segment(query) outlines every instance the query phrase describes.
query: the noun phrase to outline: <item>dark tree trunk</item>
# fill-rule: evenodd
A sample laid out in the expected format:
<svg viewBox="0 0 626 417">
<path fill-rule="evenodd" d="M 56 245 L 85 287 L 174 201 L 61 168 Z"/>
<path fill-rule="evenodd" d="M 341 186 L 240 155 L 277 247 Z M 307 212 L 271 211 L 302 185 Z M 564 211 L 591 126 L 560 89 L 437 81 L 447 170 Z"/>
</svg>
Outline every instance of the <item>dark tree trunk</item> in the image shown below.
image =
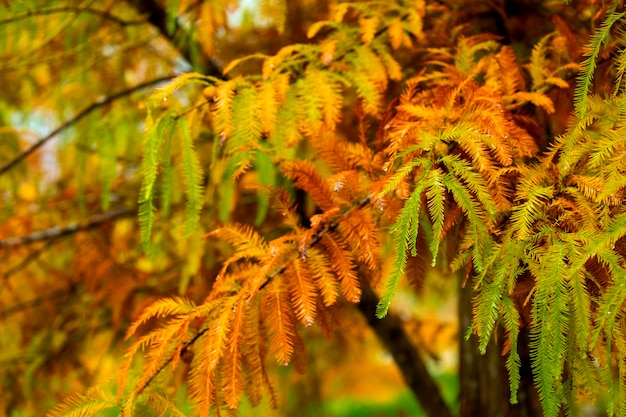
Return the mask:
<svg viewBox="0 0 626 417">
<path fill-rule="evenodd" d="M 485 355 L 479 354 L 477 337 L 473 336 L 467 341 L 464 337 L 472 317 L 472 299 L 475 295 L 469 285 L 459 291 L 460 356 L 459 367 L 460 389 L 459 397 L 460 405 L 460 417 L 488 416 L 493 417 L 534 417 L 543 415 L 537 392 L 533 384 L 528 351 L 528 332 L 522 329 L 519 342 L 522 364 L 520 372 L 521 376 L 520 387 L 518 391 L 518 404 L 512 405 L 509 400 L 510 396 L 508 374 L 505 366 L 506 356 L 501 355 L 504 338 L 501 333 L 489 344 Z"/>
<path fill-rule="evenodd" d="M 399 368 L 407 385 L 411 389 L 422 408 L 429 417 L 453 417 L 452 413 L 444 401 L 440 391 L 433 378 L 428 371 L 425 364 L 420 355 L 418 349 L 410 340 L 399 318 L 391 312 L 383 319 L 378 319 L 375 314 L 379 299 L 371 288 L 367 284 L 363 290 L 361 301 L 358 305 L 366 320 L 386 349 L 390 352 Z"/>
</svg>

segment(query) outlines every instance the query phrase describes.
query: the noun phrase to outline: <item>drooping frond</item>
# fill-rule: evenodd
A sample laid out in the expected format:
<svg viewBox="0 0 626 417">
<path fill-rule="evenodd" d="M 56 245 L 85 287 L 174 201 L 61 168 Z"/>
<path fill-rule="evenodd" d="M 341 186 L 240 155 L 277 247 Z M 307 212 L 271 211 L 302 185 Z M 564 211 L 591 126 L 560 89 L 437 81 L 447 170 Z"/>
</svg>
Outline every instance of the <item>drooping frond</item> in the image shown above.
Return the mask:
<svg viewBox="0 0 626 417">
<path fill-rule="evenodd" d="M 224 353 L 223 364 L 221 368 L 222 376 L 222 385 L 221 390 L 224 395 L 224 400 L 228 408 L 233 409 L 237 408 L 244 392 L 243 357 L 242 344 L 243 346 L 245 336 L 244 332 L 245 318 L 247 307 L 245 300 L 242 296 L 233 307 L 234 313 L 230 330 L 230 336 L 228 340 L 228 346 Z"/>
<path fill-rule="evenodd" d="M 477 297 L 472 330 L 479 335 L 479 348 L 483 355 L 490 340 L 498 318 L 502 314 L 502 309 L 507 308 L 508 320 L 515 314 L 510 310 L 511 306 L 503 304 L 502 294 L 512 294 L 515 281 L 526 269 L 523 265 L 523 244 L 518 242 L 507 242 L 507 244 L 497 245 L 491 248 L 491 252 L 485 260 L 484 270 L 476 279 L 478 286 L 480 283 L 480 291 Z M 506 330 L 515 332 L 519 325 L 515 322 L 509 322 Z"/>
<path fill-rule="evenodd" d="M 469 224 L 468 234 L 473 240 L 472 250 L 474 266 L 477 272 L 481 272 L 483 268 L 482 264 L 483 262 L 484 253 L 491 238 L 488 229 L 489 220 L 487 215 L 484 210 L 476 199 L 463 185 L 455 176 L 448 174 L 441 179 L 446 188 L 451 194 L 455 202 L 461 209 Z"/>
<path fill-rule="evenodd" d="M 263 293 L 265 318 L 268 328 L 270 339 L 270 349 L 279 364 L 285 366 L 290 362 L 294 351 L 295 323 L 288 296 L 288 292 L 280 281 L 274 281 L 267 286 L 267 290 Z"/>
<path fill-rule="evenodd" d="M 555 242 L 544 251 L 540 250 L 539 256 L 541 260 L 538 266 L 539 270 L 535 272 L 531 262 L 531 270 L 535 276 L 542 277 L 536 280 L 536 286 L 532 303 L 531 315 L 535 326 L 531 329 L 530 342 L 531 364 L 536 385 L 545 415 L 549 417 L 557 417 L 560 406 L 562 391 L 562 375 L 567 346 L 566 338 L 569 326 L 570 310 L 568 306 L 568 292 L 565 282 L 562 278 L 567 274 L 568 253 L 565 245 L 560 242 Z"/>
<path fill-rule="evenodd" d="M 202 339 L 204 341 L 194 351 L 194 357 L 192 362 L 191 373 L 189 381 L 190 387 L 190 393 L 196 404 L 199 415 L 208 415 L 209 411 L 216 400 L 217 383 L 216 385 L 218 366 L 227 348 L 227 343 L 231 334 L 230 332 L 234 314 L 233 309 L 237 304 L 238 296 L 224 297 L 220 301 L 220 307 L 214 316 L 206 337 Z"/>
<path fill-rule="evenodd" d="M 88 389 L 85 393 L 79 394 L 72 394 L 48 414 L 49 417 L 89 417 L 98 415 L 106 410 L 111 410 L 115 408 L 119 408 L 115 395 L 101 388 L 96 387 Z"/>
<path fill-rule="evenodd" d="M 144 309 L 142 313 L 133 323 L 128 329 L 125 336 L 125 340 L 127 340 L 134 335 L 138 328 L 149 320 L 154 317 L 161 317 L 183 315 L 191 313 L 194 309 L 195 305 L 192 301 L 179 297 L 174 297 L 170 298 L 164 298 L 156 301 L 148 307 Z"/>
<path fill-rule="evenodd" d="M 213 127 L 219 139 L 219 143 L 224 143 L 230 136 L 234 128 L 233 115 L 233 101 L 235 94 L 235 90 L 237 86 L 237 80 L 229 80 L 216 85 L 214 100 L 215 104 L 212 108 Z"/>
<path fill-rule="evenodd" d="M 406 265 L 407 251 L 414 250 L 419 228 L 419 216 L 421 205 L 422 194 L 427 185 L 425 180 L 427 173 L 423 173 L 419 181 L 416 182 L 416 187 L 409 198 L 405 203 L 391 231 L 394 235 L 394 239 L 396 254 L 396 259 L 393 265 L 393 271 L 386 281 L 376 313 L 378 318 L 382 318 L 386 315 L 396 290 L 398 283 L 404 272 Z"/>
<path fill-rule="evenodd" d="M 317 169 L 310 163 L 306 161 L 288 161 L 281 165 L 281 169 L 284 175 L 288 178 L 294 180 L 295 186 L 304 190 L 310 195 L 318 206 L 324 211 L 329 210 L 335 206 L 333 193 L 328 185 L 322 178 Z"/>
<path fill-rule="evenodd" d="M 505 365 L 509 374 L 510 386 L 510 402 L 514 404 L 518 403 L 518 399 L 517 395 L 521 379 L 520 371 L 521 365 L 521 360 L 518 348 L 520 321 L 520 315 L 518 310 L 511 297 L 503 296 L 501 304 L 501 312 L 502 320 L 508 339 L 508 356 Z"/>
<path fill-rule="evenodd" d="M 282 157 L 301 140 L 303 136 L 299 128 L 299 122 L 298 99 L 296 87 L 289 87 L 289 77 L 286 75 L 277 79 L 281 81 L 281 86 L 286 86 L 284 92 L 280 91 L 279 96 L 284 94 L 283 104 L 279 109 L 277 115 L 277 123 L 274 134 L 269 139 L 277 156 Z"/>
<path fill-rule="evenodd" d="M 156 193 L 155 189 L 160 163 L 160 153 L 165 134 L 175 126 L 175 119 L 171 114 L 167 113 L 154 122 L 150 111 L 148 111 L 144 141 L 144 155 L 142 165 L 143 175 L 143 179 L 139 195 L 139 217 L 141 240 L 145 251 L 150 255 L 152 251 L 151 236 L 155 218 L 155 213 L 154 200 Z"/>
<path fill-rule="evenodd" d="M 306 326 L 312 325 L 316 317 L 317 312 L 316 301 L 317 296 L 315 283 L 306 263 L 299 259 L 294 259 L 290 264 L 285 274 L 296 318 Z"/>
<path fill-rule="evenodd" d="M 350 210 L 342 219 L 339 223 L 338 229 L 345 244 L 351 249 L 357 260 L 361 261 L 372 270 L 376 269 L 379 263 L 378 254 L 378 244 L 377 229 L 375 221 L 375 217 L 371 207 L 366 206 L 358 209 Z"/>
<path fill-rule="evenodd" d="M 338 122 L 340 121 L 343 98 L 341 94 L 341 88 L 338 77 L 329 71 L 324 71 L 315 69 L 311 69 L 305 73 L 299 93 L 301 95 L 299 108 L 302 112 L 304 122 L 308 128 L 306 129 L 311 136 L 317 135 L 322 125 L 325 130 L 334 131 Z"/>
<path fill-rule="evenodd" d="M 355 269 L 356 269 L 349 251 L 345 248 L 345 244 L 339 240 L 339 236 L 333 233 L 326 233 L 321 237 L 320 244 L 328 254 L 333 271 L 337 274 L 342 291 L 346 299 L 351 302 L 359 302 L 361 295 L 361 287 Z"/>
<path fill-rule="evenodd" d="M 581 64 L 582 68 L 577 78 L 577 84 L 574 96 L 574 105 L 576 116 L 580 119 L 585 117 L 587 110 L 587 101 L 595 71 L 597 61 L 603 44 L 606 44 L 610 37 L 610 33 L 613 26 L 625 16 L 626 12 L 619 13 L 613 8 L 607 16 L 601 26 L 596 30 L 587 46 L 586 58 Z"/>
<path fill-rule="evenodd" d="M 178 122 L 182 138 L 182 154 L 183 174 L 185 186 L 185 192 L 187 199 L 184 221 L 184 236 L 187 237 L 195 231 L 199 222 L 204 200 L 203 197 L 203 171 L 200 164 L 199 158 L 196 152 L 188 125 L 183 117 Z"/>
<path fill-rule="evenodd" d="M 516 93 L 523 89 L 524 85 L 524 79 L 519 66 L 514 50 L 510 47 L 506 45 L 503 45 L 495 56 L 497 63 L 498 72 L 500 80 L 503 84 L 501 88 L 504 95 L 511 95 Z"/>
<path fill-rule="evenodd" d="M 243 365 L 247 371 L 245 374 L 244 388 L 246 396 L 254 407 L 260 403 L 263 389 L 266 385 L 266 374 L 263 361 L 265 354 L 265 347 L 261 345 L 264 341 L 261 337 L 258 306 L 260 297 L 255 297 L 249 308 L 249 311 L 245 318 L 244 330 L 244 336 L 241 347 Z"/>
<path fill-rule="evenodd" d="M 431 265 L 435 266 L 443 231 L 446 190 L 442 181 L 443 173 L 440 169 L 437 169 L 429 171 L 429 178 L 425 181 L 428 181 L 429 185 L 426 191 L 427 203 L 428 209 L 432 223 L 432 237 L 429 245 L 432 257 L 432 261 Z M 416 251 L 415 244 L 413 244 L 412 252 L 412 256 L 417 256 Z"/>
<path fill-rule="evenodd" d="M 236 225 L 225 225 L 211 232 L 208 233 L 203 237 L 216 236 L 226 241 L 230 244 L 237 250 L 255 250 L 261 252 L 267 252 L 269 249 L 266 242 L 251 226 L 234 224 Z"/>
<path fill-rule="evenodd" d="M 279 108 L 282 100 L 277 91 L 277 81 L 282 81 L 283 79 L 277 77 L 273 82 L 266 82 L 261 85 L 258 90 L 257 100 L 264 104 L 258 108 L 258 117 L 261 123 L 261 130 L 267 137 L 271 137 L 276 133 Z"/>
<path fill-rule="evenodd" d="M 531 87 L 533 91 L 539 91 L 544 85 L 546 77 L 546 71 L 549 67 L 548 52 L 549 54 L 549 42 L 555 35 L 555 33 L 549 33 L 541 38 L 539 42 L 537 42 L 533 48 L 528 66 L 528 70 L 531 77 L 532 86 Z"/>
<path fill-rule="evenodd" d="M 352 70 L 342 74 L 347 78 L 354 87 L 359 97 L 362 101 L 363 108 L 366 113 L 374 116 L 378 116 L 380 112 L 383 98 L 382 93 L 386 90 L 388 81 L 387 71 L 380 59 L 369 47 L 359 46 L 355 46 L 353 50 L 346 55 L 345 59 L 350 66 Z"/>
<path fill-rule="evenodd" d="M 522 240 L 532 235 L 533 231 L 533 225 L 537 219 L 541 216 L 543 212 L 542 208 L 545 207 L 546 201 L 550 199 L 554 196 L 554 188 L 551 186 L 530 186 L 524 196 L 527 200 L 513 208 L 513 212 L 511 216 L 512 224 L 511 228 L 515 231 L 517 239 Z"/>
<path fill-rule="evenodd" d="M 259 117 L 260 109 L 262 105 L 257 98 L 258 93 L 257 89 L 251 86 L 243 85 L 238 88 L 237 92 L 232 101 L 232 129 L 229 136 L 224 143 L 225 145 L 225 152 L 233 162 L 236 168 L 232 178 L 237 178 L 250 168 L 252 160 L 256 150 L 260 147 L 259 142 L 262 135 L 262 125 Z"/>
<path fill-rule="evenodd" d="M 441 162 L 446 166 L 452 174 L 464 182 L 469 190 L 473 193 L 489 215 L 496 213 L 496 208 L 493 201 L 493 197 L 489 191 L 488 185 L 483 177 L 478 173 L 474 167 L 464 160 L 455 155 L 446 155 L 441 158 Z"/>
<path fill-rule="evenodd" d="M 334 304 L 337 300 L 339 295 L 337 278 L 331 267 L 331 262 L 326 254 L 316 248 L 310 248 L 305 259 L 309 266 L 311 274 L 320 293 L 324 305 L 328 307 Z"/>
</svg>

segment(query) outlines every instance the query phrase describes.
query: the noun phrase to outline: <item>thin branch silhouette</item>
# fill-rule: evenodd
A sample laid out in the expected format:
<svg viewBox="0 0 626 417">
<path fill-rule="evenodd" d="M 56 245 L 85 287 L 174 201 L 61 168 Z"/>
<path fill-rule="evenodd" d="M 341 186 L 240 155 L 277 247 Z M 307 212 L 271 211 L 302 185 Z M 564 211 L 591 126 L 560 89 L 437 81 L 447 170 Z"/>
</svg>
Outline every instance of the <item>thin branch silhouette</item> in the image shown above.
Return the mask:
<svg viewBox="0 0 626 417">
<path fill-rule="evenodd" d="M 0 24 L 5 24 L 12 23 L 34 17 L 62 13 L 66 13 L 79 14 L 83 13 L 90 14 L 109 20 L 121 26 L 125 26 L 138 25 L 147 23 L 147 19 L 135 20 L 124 20 L 112 14 L 105 11 L 87 7 L 61 6 L 42 10 L 31 10 L 18 15 L 12 16 L 12 17 L 0 20 Z"/>
<path fill-rule="evenodd" d="M 89 230 L 99 226 L 104 223 L 113 220 L 126 217 L 131 217 L 136 215 L 136 208 L 126 208 L 126 207 L 99 214 L 93 216 L 84 221 L 70 224 L 62 227 L 56 226 L 42 231 L 38 231 L 28 235 L 0 240 L 0 249 L 28 245 L 37 242 L 54 240 L 63 237 L 83 231 Z"/>
<path fill-rule="evenodd" d="M 96 110 L 108 105 L 118 99 L 129 95 L 144 88 L 150 87 L 156 84 L 173 79 L 177 75 L 168 75 L 144 82 L 109 96 L 104 97 L 97 100 L 58 127 L 47 135 L 32 144 L 27 148 L 8 162 L 0 167 L 0 176 L 1 176 L 16 166 L 22 161 L 60 133 L 72 126 Z"/>
</svg>

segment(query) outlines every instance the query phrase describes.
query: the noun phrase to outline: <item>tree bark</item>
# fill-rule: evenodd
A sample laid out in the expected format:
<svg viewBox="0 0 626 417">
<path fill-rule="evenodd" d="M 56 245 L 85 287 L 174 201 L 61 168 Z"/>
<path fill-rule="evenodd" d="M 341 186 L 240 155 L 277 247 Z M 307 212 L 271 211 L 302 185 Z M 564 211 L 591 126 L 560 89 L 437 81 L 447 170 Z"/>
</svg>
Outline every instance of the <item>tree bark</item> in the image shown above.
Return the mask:
<svg viewBox="0 0 626 417">
<path fill-rule="evenodd" d="M 182 34 L 182 28 L 175 22 L 168 28 L 166 7 L 157 0 L 131 0 L 129 3 L 141 14 L 146 15 L 148 22 L 157 29 L 162 36 L 167 39 L 170 43 L 191 66 L 194 71 L 219 78 L 225 78 L 221 70 L 211 59 L 203 53 L 201 48 L 197 44 L 193 45 L 198 52 L 197 55 L 192 47 L 192 42 L 189 38 L 188 34 Z"/>
<path fill-rule="evenodd" d="M 527 417 L 542 416 L 542 411 L 537 392 L 533 383 L 528 350 L 528 333 L 525 329 L 520 331 L 519 348 L 520 357 L 522 362 L 520 372 L 521 378 L 518 393 L 518 404 L 510 404 L 510 393 L 508 375 L 505 365 L 506 357 L 501 355 L 504 338 L 500 331 L 494 340 L 488 346 L 485 355 L 480 355 L 478 348 L 478 339 L 473 335 L 469 340 L 465 340 L 465 333 L 469 327 L 472 316 L 472 300 L 476 294 L 469 285 L 465 288 L 459 288 L 459 311 L 460 339 L 459 343 L 460 417 L 488 416 L 493 417 Z"/>
<path fill-rule="evenodd" d="M 429 417 L 453 417 L 452 412 L 444 401 L 439 388 L 430 374 L 417 348 L 410 340 L 399 318 L 391 312 L 383 319 L 378 319 L 375 314 L 379 300 L 377 296 L 369 285 L 365 285 L 358 308 L 363 314 L 368 323 L 384 346 L 390 352 L 399 368 L 406 383 L 416 397 L 422 408 Z"/>
</svg>

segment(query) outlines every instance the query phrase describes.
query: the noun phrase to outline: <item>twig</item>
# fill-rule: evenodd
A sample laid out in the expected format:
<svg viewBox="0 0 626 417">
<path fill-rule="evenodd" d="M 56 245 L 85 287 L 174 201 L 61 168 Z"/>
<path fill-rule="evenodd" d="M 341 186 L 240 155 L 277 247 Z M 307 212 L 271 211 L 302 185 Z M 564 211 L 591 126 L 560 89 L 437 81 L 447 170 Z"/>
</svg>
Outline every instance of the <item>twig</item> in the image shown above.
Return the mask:
<svg viewBox="0 0 626 417">
<path fill-rule="evenodd" d="M 351 212 L 362 208 L 371 202 L 371 196 L 368 196 L 360 201 L 356 206 L 350 207 L 347 211 L 336 218 L 317 233 L 318 234 L 313 235 L 307 249 L 313 248 L 321 239 L 324 234 L 334 231 L 338 227 L 340 218 L 346 217 Z M 266 280 L 259 286 L 259 291 L 266 287 L 273 278 L 285 272 L 285 271 L 293 259 L 291 259 L 284 262 L 286 263 L 279 268 L 266 276 Z"/>
<path fill-rule="evenodd" d="M 4 19 L 0 20 L 0 24 L 4 24 L 11 23 L 26 19 L 33 17 L 61 13 L 65 13 L 82 14 L 80 13 L 92 14 L 114 22 L 122 26 L 138 25 L 147 23 L 147 19 L 126 21 L 115 16 L 105 11 L 87 7 L 82 8 L 69 6 L 61 6 L 52 8 L 40 10 L 32 10 Z"/>
<path fill-rule="evenodd" d="M 176 76 L 174 74 L 147 81 L 112 95 L 100 98 L 58 127 L 53 131 L 30 146 L 4 165 L 0 167 L 0 176 L 4 174 L 33 153 L 46 143 L 57 135 L 75 124 L 94 111 L 111 103 L 118 99 L 129 95 L 141 89 L 166 81 L 170 80 Z"/>
<path fill-rule="evenodd" d="M 18 263 L 14 266 L 9 269 L 4 273 L 2 278 L 6 281 L 13 275 L 27 267 L 31 263 L 39 258 L 42 254 L 53 246 L 53 244 L 57 242 L 56 240 L 48 240 L 44 245 L 37 249 L 32 252 Z"/>
<path fill-rule="evenodd" d="M 76 290 L 76 284 L 74 283 L 67 288 L 61 289 L 56 290 L 44 295 L 42 295 L 31 300 L 19 303 L 0 311 L 0 318 L 6 319 L 10 316 L 18 313 L 24 310 L 35 307 L 43 303 L 43 302 L 53 300 L 68 295 L 72 293 Z"/>
<path fill-rule="evenodd" d="M 36 242 L 53 240 L 82 231 L 86 231 L 101 225 L 103 223 L 120 218 L 134 216 L 136 213 L 136 208 L 122 208 L 91 216 L 87 221 L 72 224 L 62 227 L 56 226 L 46 230 L 35 232 L 29 235 L 18 237 L 9 238 L 4 240 L 0 240 L 0 249 L 25 245 L 31 244 Z"/>
<path fill-rule="evenodd" d="M 198 340 L 205 334 L 209 331 L 208 327 L 201 331 L 196 334 L 193 338 L 188 341 L 184 343 L 182 349 L 177 353 L 168 357 L 168 358 L 154 373 L 142 386 L 137 388 L 135 392 L 137 395 L 141 394 L 160 373 L 173 361 L 176 355 L 181 356 Z M 123 409 L 122 414 L 123 416 Z"/>
</svg>

